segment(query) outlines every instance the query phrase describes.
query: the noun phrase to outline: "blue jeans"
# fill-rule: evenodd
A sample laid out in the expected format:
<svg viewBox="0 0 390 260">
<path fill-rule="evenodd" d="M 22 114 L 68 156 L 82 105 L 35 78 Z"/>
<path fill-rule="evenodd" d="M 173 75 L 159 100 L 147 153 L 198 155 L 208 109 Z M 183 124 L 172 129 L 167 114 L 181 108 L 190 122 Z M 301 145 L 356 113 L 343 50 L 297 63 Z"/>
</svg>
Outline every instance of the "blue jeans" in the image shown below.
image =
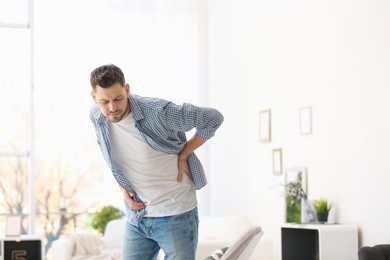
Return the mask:
<svg viewBox="0 0 390 260">
<path fill-rule="evenodd" d="M 133 226 L 128 222 L 126 222 L 122 254 L 122 260 L 155 260 L 161 248 L 164 252 L 165 256 L 165 260 L 195 260 L 198 238 L 198 228 L 199 224 L 197 207 L 191 211 L 177 215 L 165 217 L 143 217 L 138 227 Z"/>
</svg>

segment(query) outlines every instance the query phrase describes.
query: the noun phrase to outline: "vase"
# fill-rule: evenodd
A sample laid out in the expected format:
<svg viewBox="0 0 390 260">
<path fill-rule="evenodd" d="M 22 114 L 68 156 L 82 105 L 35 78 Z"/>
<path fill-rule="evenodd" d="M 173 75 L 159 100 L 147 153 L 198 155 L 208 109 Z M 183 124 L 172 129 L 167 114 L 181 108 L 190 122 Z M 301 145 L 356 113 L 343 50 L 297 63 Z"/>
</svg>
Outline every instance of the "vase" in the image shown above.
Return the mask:
<svg viewBox="0 0 390 260">
<path fill-rule="evenodd" d="M 323 222 L 327 222 L 328 220 L 328 213 L 317 213 L 317 221 L 323 223 Z"/>
</svg>

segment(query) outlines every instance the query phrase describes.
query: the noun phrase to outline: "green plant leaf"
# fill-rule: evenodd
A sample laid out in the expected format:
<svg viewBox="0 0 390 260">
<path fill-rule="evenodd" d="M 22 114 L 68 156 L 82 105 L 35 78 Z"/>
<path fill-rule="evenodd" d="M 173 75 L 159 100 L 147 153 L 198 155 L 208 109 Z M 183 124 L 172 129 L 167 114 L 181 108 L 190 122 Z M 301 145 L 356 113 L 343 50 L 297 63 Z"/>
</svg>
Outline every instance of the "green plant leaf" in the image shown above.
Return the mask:
<svg viewBox="0 0 390 260">
<path fill-rule="evenodd" d="M 103 206 L 99 211 L 94 214 L 91 224 L 92 228 L 93 228 L 98 231 L 99 234 L 104 235 L 104 233 L 107 223 L 112 220 L 122 218 L 125 214 L 119 209 L 115 207 L 111 206 Z"/>
<path fill-rule="evenodd" d="M 330 209 L 331 211 L 332 205 L 325 199 L 321 199 L 314 201 L 314 206 L 316 210 L 316 212 L 321 214 L 324 213 L 329 213 Z"/>
</svg>

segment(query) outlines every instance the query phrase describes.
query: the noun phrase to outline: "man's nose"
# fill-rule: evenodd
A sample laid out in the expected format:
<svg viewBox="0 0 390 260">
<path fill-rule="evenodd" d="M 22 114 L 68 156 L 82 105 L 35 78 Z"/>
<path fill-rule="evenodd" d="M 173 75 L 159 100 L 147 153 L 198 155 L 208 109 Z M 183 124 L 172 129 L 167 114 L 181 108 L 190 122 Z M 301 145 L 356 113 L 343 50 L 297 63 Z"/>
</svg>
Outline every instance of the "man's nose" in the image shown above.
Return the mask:
<svg viewBox="0 0 390 260">
<path fill-rule="evenodd" d="M 115 111 L 116 110 L 116 106 L 115 106 L 114 102 L 109 102 L 109 110 L 111 111 Z"/>
</svg>

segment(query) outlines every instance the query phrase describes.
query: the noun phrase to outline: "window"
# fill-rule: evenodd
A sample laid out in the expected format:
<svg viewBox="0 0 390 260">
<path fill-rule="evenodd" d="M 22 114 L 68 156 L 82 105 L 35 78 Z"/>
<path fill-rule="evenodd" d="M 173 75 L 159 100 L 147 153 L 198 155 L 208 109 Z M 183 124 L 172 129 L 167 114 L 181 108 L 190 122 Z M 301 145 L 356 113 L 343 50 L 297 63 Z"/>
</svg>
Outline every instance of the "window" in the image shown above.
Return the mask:
<svg viewBox="0 0 390 260">
<path fill-rule="evenodd" d="M 13 215 L 21 217 L 23 221 L 22 234 L 27 234 L 29 213 L 28 194 L 29 190 L 28 181 L 30 150 L 30 124 L 29 124 L 31 116 L 30 108 L 31 102 L 30 81 L 31 71 L 30 67 L 31 61 L 31 56 L 30 33 L 28 29 L 28 4 L 27 0 L 23 1 L 0 0 L 0 50 L 0 87 L 1 91 L 0 100 L 0 176 L 1 180 L 0 187 L 0 230 L 5 233 L 5 225 L 7 216 Z"/>
</svg>

